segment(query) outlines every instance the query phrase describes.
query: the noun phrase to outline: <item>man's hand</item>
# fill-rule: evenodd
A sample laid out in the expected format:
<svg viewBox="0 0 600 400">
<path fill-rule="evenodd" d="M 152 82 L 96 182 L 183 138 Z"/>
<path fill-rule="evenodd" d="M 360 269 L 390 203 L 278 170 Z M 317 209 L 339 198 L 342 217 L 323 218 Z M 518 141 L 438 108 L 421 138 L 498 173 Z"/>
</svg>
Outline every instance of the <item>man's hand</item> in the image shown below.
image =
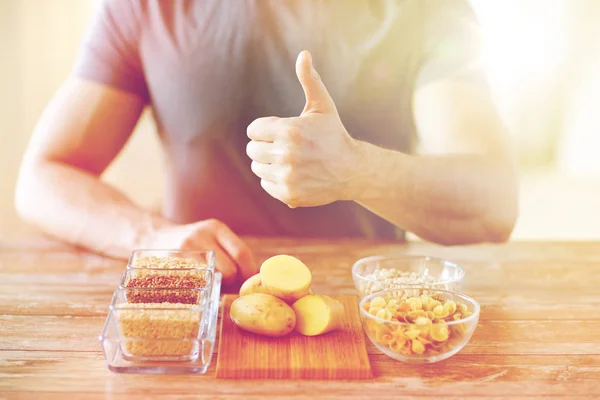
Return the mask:
<svg viewBox="0 0 600 400">
<path fill-rule="evenodd" d="M 339 200 L 348 200 L 347 188 L 349 183 L 354 177 L 358 160 L 357 145 L 345 129 L 337 112 L 336 106 L 312 64 L 311 56 L 306 50 L 297 57 L 296 72 L 305 94 L 306 104 L 300 116 L 291 118 L 266 117 L 257 119 L 248 126 L 247 133 L 251 140 L 247 147 L 247 154 L 252 160 L 251 169 L 261 180 L 261 186 L 272 196 L 293 208 L 324 205 Z"/>
<path fill-rule="evenodd" d="M 257 273 L 258 269 L 250 249 L 243 241 L 222 222 L 213 219 L 185 225 L 176 225 L 158 229 L 147 236 L 142 245 L 143 248 L 205 250 L 213 250 L 216 254 L 216 269 L 222 273 L 224 284 L 233 284 L 239 278 L 244 280 Z"/>
</svg>

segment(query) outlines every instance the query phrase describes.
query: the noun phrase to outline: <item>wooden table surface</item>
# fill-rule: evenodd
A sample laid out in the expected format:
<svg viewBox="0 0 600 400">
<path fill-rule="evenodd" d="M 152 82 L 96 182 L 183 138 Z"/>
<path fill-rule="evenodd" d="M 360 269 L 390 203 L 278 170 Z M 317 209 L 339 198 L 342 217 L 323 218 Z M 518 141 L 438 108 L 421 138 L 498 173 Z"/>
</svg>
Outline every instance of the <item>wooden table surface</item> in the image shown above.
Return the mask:
<svg viewBox="0 0 600 400">
<path fill-rule="evenodd" d="M 107 312 L 107 306 L 126 264 L 79 251 L 42 239 L 0 243 L 0 398 L 42 399 L 101 398 L 145 398 L 153 394 L 168 399 L 181 397 L 232 398 L 250 399 L 280 396 L 287 399 L 314 398 L 397 398 L 402 396 L 443 399 L 502 397 L 513 399 L 530 398 L 600 398 L 600 243 L 520 243 L 447 248 L 424 243 L 405 244 L 359 241 L 343 241 L 248 239 L 260 261 L 276 253 L 294 254 L 302 258 L 313 271 L 315 291 L 325 293 L 354 293 L 350 269 L 354 260 L 368 255 L 392 253 L 423 254 L 444 257 L 462 264 L 467 272 L 464 290 L 482 304 L 480 323 L 470 343 L 458 355 L 437 364 L 416 366 L 399 363 L 368 347 L 375 376 L 374 381 L 231 381 L 215 379 L 216 354 L 207 375 L 132 375 L 111 373 L 106 367 L 98 340 Z"/>
</svg>

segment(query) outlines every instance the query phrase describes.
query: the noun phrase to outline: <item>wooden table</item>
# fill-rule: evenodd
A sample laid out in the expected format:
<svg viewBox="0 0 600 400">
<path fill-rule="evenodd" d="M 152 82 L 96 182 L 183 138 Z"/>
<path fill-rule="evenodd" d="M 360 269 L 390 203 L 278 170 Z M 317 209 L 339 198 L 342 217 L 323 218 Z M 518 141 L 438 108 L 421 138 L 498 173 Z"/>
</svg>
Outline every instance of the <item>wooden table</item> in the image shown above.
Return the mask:
<svg viewBox="0 0 600 400">
<path fill-rule="evenodd" d="M 248 239 L 260 260 L 279 252 L 299 255 L 313 270 L 315 291 L 327 293 L 354 293 L 350 270 L 352 262 L 363 256 L 395 252 L 440 256 L 459 262 L 468 270 L 464 289 L 482 304 L 480 323 L 470 343 L 462 352 L 446 361 L 427 366 L 411 366 L 396 362 L 368 347 L 376 379 L 367 382 L 261 381 L 226 381 L 214 379 L 216 356 L 207 375 L 166 376 L 113 374 L 107 369 L 97 340 L 107 313 L 107 306 L 125 263 L 77 251 L 56 243 L 33 239 L 21 242 L 0 243 L 0 398 L 70 399 L 79 396 L 87 398 L 142 398 L 155 394 L 168 399 L 188 395 L 192 397 L 249 399 L 280 396 L 287 399 L 314 398 L 397 398 L 401 396 L 444 399 L 481 397 L 532 398 L 600 398 L 600 243 L 511 243 L 506 245 L 445 248 L 424 243 L 403 244 L 359 241 L 340 241 Z"/>
</svg>

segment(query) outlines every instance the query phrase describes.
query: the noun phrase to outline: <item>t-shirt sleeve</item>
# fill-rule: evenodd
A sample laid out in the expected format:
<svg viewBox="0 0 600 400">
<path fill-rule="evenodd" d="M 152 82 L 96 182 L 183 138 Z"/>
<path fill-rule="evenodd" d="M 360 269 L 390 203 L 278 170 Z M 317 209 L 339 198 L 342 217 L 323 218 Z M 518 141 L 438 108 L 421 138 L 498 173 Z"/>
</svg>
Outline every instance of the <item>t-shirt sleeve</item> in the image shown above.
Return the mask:
<svg viewBox="0 0 600 400">
<path fill-rule="evenodd" d="M 140 19 L 140 9 L 135 1 L 113 0 L 101 0 L 83 40 L 73 71 L 73 75 L 135 94 L 146 100 L 148 99 L 148 92 L 139 50 L 139 46 L 141 30 Z"/>
<path fill-rule="evenodd" d="M 423 45 L 419 63 L 419 69 L 417 77 L 417 87 L 440 79 L 459 79 L 487 85 L 487 78 L 485 72 L 483 60 L 483 41 L 478 20 L 468 0 L 421 0 L 423 16 Z"/>
</svg>

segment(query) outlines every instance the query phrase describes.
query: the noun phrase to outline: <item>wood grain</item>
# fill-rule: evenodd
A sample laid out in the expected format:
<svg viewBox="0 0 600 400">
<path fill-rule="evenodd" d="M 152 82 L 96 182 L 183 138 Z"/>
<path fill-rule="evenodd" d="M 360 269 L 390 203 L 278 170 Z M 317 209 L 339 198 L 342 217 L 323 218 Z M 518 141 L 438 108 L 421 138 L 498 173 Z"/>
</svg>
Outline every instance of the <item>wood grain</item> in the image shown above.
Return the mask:
<svg viewBox="0 0 600 400">
<path fill-rule="evenodd" d="M 309 338 L 294 332 L 282 338 L 270 338 L 257 335 L 239 329 L 228 316 L 231 304 L 238 296 L 232 295 L 224 296 L 216 374 L 217 378 L 228 379 L 317 379 L 328 380 L 343 379 L 347 380 L 358 379 L 369 379 L 373 377 L 365 341 L 365 337 L 358 312 L 357 296 L 332 296 L 341 301 L 345 309 L 345 318 L 340 329 L 324 335 Z"/>
<path fill-rule="evenodd" d="M 105 365 L 97 338 L 105 318 L 108 302 L 125 265 L 123 261 L 103 258 L 45 239 L 34 238 L 17 242 L 0 242 L 0 399 L 128 398 L 141 399 L 156 396 L 167 398 L 253 399 L 272 398 L 296 399 L 325 398 L 380 398 L 413 397 L 423 399 L 507 398 L 514 399 L 600 399 L 600 314 L 600 242 L 513 243 L 498 245 L 444 247 L 423 243 L 403 243 L 354 240 L 318 240 L 246 238 L 259 261 L 278 253 L 296 254 L 312 268 L 314 289 L 322 293 L 355 294 L 350 273 L 351 264 L 358 258 L 375 254 L 423 254 L 448 258 L 461 264 L 466 270 L 465 290 L 482 304 L 480 323 L 469 345 L 460 353 L 446 361 L 428 366 L 408 366 L 381 355 L 368 341 L 366 345 L 375 379 L 364 381 L 228 380 L 216 379 L 216 356 L 206 375 L 182 376 L 119 375 L 110 372 Z"/>
<path fill-rule="evenodd" d="M 480 321 L 471 341 L 460 353 L 489 355 L 500 354 L 572 354 L 600 354 L 600 345 L 597 332 L 600 332 L 600 321 L 491 321 Z M 96 351 L 100 350 L 97 338 L 104 324 L 105 317 L 51 317 L 7 316 L 0 316 L 0 350 L 55 351 Z M 371 342 L 367 341 L 367 353 L 372 354 L 379 354 Z M 219 339 L 214 346 L 218 349 Z"/>
</svg>

